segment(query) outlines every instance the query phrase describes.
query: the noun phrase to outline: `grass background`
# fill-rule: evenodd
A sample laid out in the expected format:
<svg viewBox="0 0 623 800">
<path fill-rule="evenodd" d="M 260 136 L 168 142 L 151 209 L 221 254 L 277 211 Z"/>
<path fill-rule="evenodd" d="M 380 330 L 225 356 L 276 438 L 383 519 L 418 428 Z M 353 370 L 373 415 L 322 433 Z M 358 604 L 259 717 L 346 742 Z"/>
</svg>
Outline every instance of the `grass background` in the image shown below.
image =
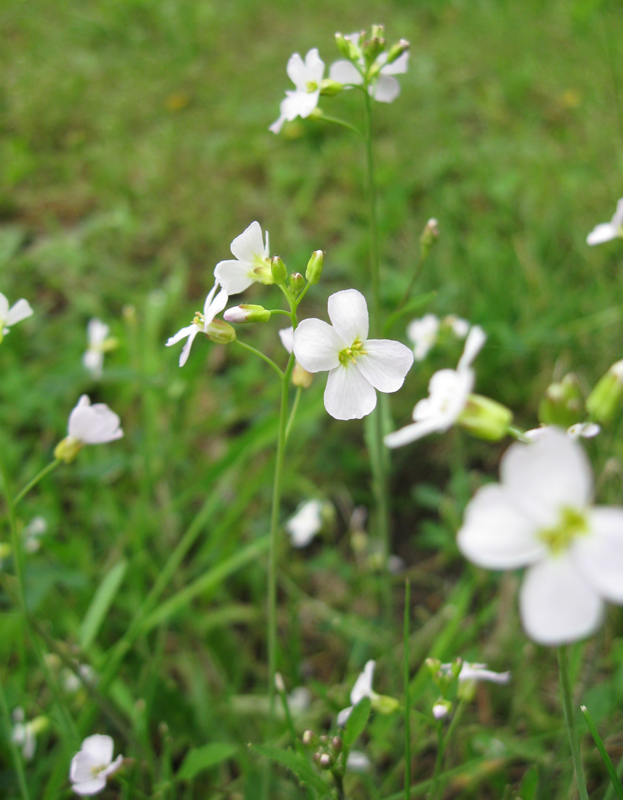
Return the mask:
<svg viewBox="0 0 623 800">
<path fill-rule="evenodd" d="M 312 249 L 327 250 L 324 278 L 304 310 L 323 317 L 328 293 L 367 282 L 367 241 L 362 148 L 347 132 L 316 122 L 294 122 L 278 138 L 268 132 L 288 82 L 284 68 L 291 53 L 317 46 L 326 64 L 337 58 L 332 36 L 383 21 L 389 40 L 409 38 L 412 58 L 397 102 L 375 109 L 385 293 L 388 309 L 411 277 L 421 230 L 430 216 L 438 217 L 442 235 L 421 276 L 417 291 L 437 293 L 423 312 L 456 313 L 484 326 L 490 338 L 478 362 L 478 390 L 514 408 L 518 424 L 533 428 L 539 399 L 551 380 L 573 370 L 587 389 L 621 354 L 621 252 L 616 243 L 589 250 L 584 237 L 595 224 L 610 218 L 620 195 L 623 134 L 623 11 L 618 3 L 467 0 L 376 3 L 229 2 L 117 0 L 4 2 L 0 11 L 0 289 L 12 300 L 27 296 L 36 314 L 12 332 L 1 348 L 0 415 L 3 449 L 18 487 L 47 463 L 81 392 L 108 403 L 121 415 L 126 435 L 120 443 L 88 451 L 46 480 L 19 510 L 22 524 L 42 513 L 50 525 L 41 552 L 27 560 L 29 608 L 60 650 L 100 669 L 184 532 L 198 517 L 200 535 L 163 596 L 176 599 L 131 650 L 109 695 L 132 733 L 125 742 L 103 717 L 85 732 L 115 732 L 118 748 L 138 759 L 127 775 L 146 793 L 180 764 L 189 747 L 217 741 L 236 744 L 235 756 L 171 791 L 170 797 L 254 798 L 262 764 L 242 746 L 263 737 L 265 558 L 249 550 L 267 531 L 277 390 L 264 366 L 235 351 L 198 342 L 184 371 L 163 344 L 202 305 L 216 262 L 228 256 L 229 242 L 255 218 L 271 233 L 271 249 L 302 272 Z M 462 797 L 567 797 L 569 774 L 551 653 L 527 643 L 518 626 L 514 594 L 518 577 L 487 575 L 464 567 L 453 544 L 463 508 L 476 486 L 495 472 L 501 450 L 454 432 L 396 452 L 393 482 L 394 550 L 404 558 L 413 584 L 413 673 L 431 651 L 446 659 L 459 655 L 515 671 L 511 688 L 480 688 L 451 753 L 451 764 L 468 764 L 451 786 Z M 334 424 L 323 413 L 319 378 L 304 398 L 296 435 L 290 444 L 285 511 L 312 494 L 332 498 L 337 515 L 323 542 L 294 555 L 283 542 L 280 621 L 281 666 L 287 685 L 312 687 L 314 702 L 300 726 L 322 729 L 345 703 L 354 676 L 368 657 L 379 658 L 379 690 L 392 691 L 400 645 L 378 626 L 370 565 L 353 549 L 352 508 L 371 503 L 361 423 Z M 28 771 L 34 797 L 63 797 L 72 745 L 59 737 L 50 697 L 10 600 L 11 578 L 6 572 L 0 602 L 0 663 L 10 705 L 53 717 Z M 620 729 L 623 676 L 620 613 L 613 611 L 603 632 L 576 653 L 577 680 L 616 757 L 623 751 Z M 396 718 L 375 717 L 366 745 L 375 767 L 371 778 L 350 778 L 349 798 L 386 797 L 401 787 L 401 734 Z M 81 368 L 86 321 L 95 314 L 111 324 L 122 346 L 107 359 L 104 379 L 95 385 Z M 454 363 L 459 352 L 448 349 L 414 370 L 392 405 L 397 422 L 406 421 L 434 369 Z M 80 628 L 102 578 L 124 560 L 128 570 L 90 643 Z M 419 716 L 414 722 L 415 780 L 431 776 L 435 737 Z M 347 95 L 321 101 L 327 113 L 360 121 L 358 97 Z M 614 433 L 588 445 L 599 469 L 622 449 Z M 600 498 L 620 503 L 621 467 L 610 460 Z M 426 712 L 436 693 L 421 672 L 414 688 L 415 706 Z M 280 359 L 273 323 L 248 334 Z M 603 793 L 604 773 L 593 751 L 586 748 L 592 789 Z M 0 792 L 18 796 L 5 742 Z M 284 775 L 278 797 L 304 796 Z M 93 703 L 81 695 L 69 700 L 76 717 Z M 104 796 L 132 797 L 134 790 L 112 788 Z M 396 606 L 400 605 L 402 577 L 396 579 Z M 266 289 L 248 292 L 262 302 Z"/>
</svg>

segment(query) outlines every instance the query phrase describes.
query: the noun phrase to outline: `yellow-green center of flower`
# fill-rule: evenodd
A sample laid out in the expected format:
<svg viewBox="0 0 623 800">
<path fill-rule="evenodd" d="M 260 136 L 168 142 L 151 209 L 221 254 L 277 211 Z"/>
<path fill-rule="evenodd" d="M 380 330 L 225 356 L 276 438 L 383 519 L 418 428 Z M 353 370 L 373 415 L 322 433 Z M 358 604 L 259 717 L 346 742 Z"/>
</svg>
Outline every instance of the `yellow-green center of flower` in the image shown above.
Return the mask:
<svg viewBox="0 0 623 800">
<path fill-rule="evenodd" d="M 196 325 L 199 329 L 203 331 L 204 327 L 205 319 L 203 313 L 197 310 L 193 319 L 192 324 Z"/>
<path fill-rule="evenodd" d="M 318 87 L 318 86 L 317 82 L 312 81 L 308 81 L 306 85 L 307 92 L 310 93 L 317 91 Z"/>
<path fill-rule="evenodd" d="M 540 530 L 538 534 L 539 539 L 546 545 L 552 554 L 558 555 L 566 551 L 571 544 L 578 536 L 582 536 L 589 533 L 589 527 L 585 515 L 578 509 L 567 507 L 563 507 L 560 512 L 558 523 L 550 528 Z"/>
<path fill-rule="evenodd" d="M 254 280 L 263 284 L 269 285 L 274 283 L 271 270 L 270 260 L 256 253 L 253 260 L 254 267 L 253 265 L 250 275 Z"/>
<path fill-rule="evenodd" d="M 363 347 L 363 343 L 358 338 L 350 346 L 340 351 L 338 355 L 339 361 L 342 366 L 346 366 L 350 363 L 356 363 L 356 360 L 359 356 L 367 354 Z"/>
</svg>

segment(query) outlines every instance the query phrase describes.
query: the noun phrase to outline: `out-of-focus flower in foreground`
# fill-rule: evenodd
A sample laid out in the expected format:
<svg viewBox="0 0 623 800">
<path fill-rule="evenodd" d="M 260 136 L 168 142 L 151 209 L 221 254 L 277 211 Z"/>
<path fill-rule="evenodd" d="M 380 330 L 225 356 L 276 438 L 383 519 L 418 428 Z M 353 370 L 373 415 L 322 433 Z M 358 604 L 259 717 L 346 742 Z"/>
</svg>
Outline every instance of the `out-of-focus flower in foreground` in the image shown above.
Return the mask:
<svg viewBox="0 0 623 800">
<path fill-rule="evenodd" d="M 372 412 L 376 405 L 376 390 L 386 393 L 396 392 L 402 385 L 406 375 L 413 363 L 413 353 L 408 347 L 396 341 L 381 339 L 367 339 L 369 327 L 367 304 L 363 295 L 355 289 L 338 292 L 330 296 L 328 302 L 328 314 L 332 324 L 316 319 L 304 319 L 294 332 L 294 354 L 303 368 L 311 373 L 329 371 L 324 397 L 325 408 L 330 415 L 339 420 L 359 419 Z"/>
<path fill-rule="evenodd" d="M 96 378 L 102 377 L 103 368 L 104 354 L 109 352 L 117 346 L 117 340 L 113 337 L 109 337 L 110 327 L 97 318 L 92 318 L 87 325 L 87 340 L 88 344 L 82 360 L 85 368 Z"/>
<path fill-rule="evenodd" d="M 459 549 L 471 562 L 488 569 L 512 570 L 528 566 L 520 591 L 520 613 L 523 626 L 529 638 L 543 645 L 556 646 L 581 639 L 596 632 L 604 616 L 604 600 L 623 605 L 623 507 L 591 506 L 592 470 L 582 446 L 560 429 L 549 428 L 535 441 L 528 444 L 515 443 L 503 456 L 500 467 L 501 483 L 482 487 L 467 506 L 464 521 L 457 538 Z"/>
<path fill-rule="evenodd" d="M 84 739 L 80 751 L 72 758 L 69 775 L 73 791 L 79 795 L 95 795 L 105 788 L 107 779 L 121 768 L 124 756 L 120 755 L 113 761 L 114 742 L 110 736 L 95 734 Z"/>
<path fill-rule="evenodd" d="M 68 425 L 68 436 L 59 443 L 55 450 L 55 457 L 69 463 L 74 459 L 80 449 L 85 445 L 102 444 L 121 438 L 123 434 L 119 417 L 104 403 L 91 404 L 90 398 L 86 395 L 82 395 L 70 415 Z"/>
<path fill-rule="evenodd" d="M 215 279 L 229 296 L 241 293 L 255 282 L 259 282 L 272 285 L 273 281 L 269 257 L 269 236 L 267 231 L 264 240 L 262 234 L 262 230 L 259 222 L 254 221 L 238 236 L 232 242 L 230 248 L 235 258 L 221 261 L 216 265 L 214 272 Z"/>
<path fill-rule="evenodd" d="M 166 345 L 168 347 L 176 344 L 185 338 L 187 339 L 180 356 L 179 363 L 180 367 L 184 366 L 187 360 L 194 340 L 199 332 L 209 335 L 214 322 L 214 317 L 224 309 L 228 300 L 228 293 L 223 289 L 216 294 L 217 289 L 219 286 L 218 281 L 208 295 L 205 302 L 203 313 L 196 312 L 195 317 L 192 324 L 181 329 L 174 335 L 167 340 Z"/>
<path fill-rule="evenodd" d="M 304 118 L 308 117 L 318 104 L 324 71 L 324 64 L 320 57 L 316 47 L 307 52 L 304 62 L 298 53 L 293 54 L 290 58 L 286 67 L 288 76 L 295 86 L 295 90 L 286 90 L 286 96 L 280 105 L 280 117 L 268 127 L 275 135 L 280 132 L 285 121 L 291 121 L 298 117 Z"/>
<path fill-rule="evenodd" d="M 33 758 L 36 748 L 36 738 L 38 734 L 45 730 L 48 726 L 48 719 L 43 716 L 39 716 L 30 721 L 26 722 L 24 712 L 21 707 L 17 707 L 13 712 L 12 717 L 14 723 L 11 735 L 14 743 L 21 748 L 22 756 L 24 760 L 29 761 Z"/>
<path fill-rule="evenodd" d="M 5 335 L 9 333 L 9 328 L 30 316 L 34 313 L 29 303 L 24 299 L 18 300 L 13 306 L 9 307 L 9 302 L 5 295 L 0 292 L 0 341 L 1 343 Z"/>
<path fill-rule="evenodd" d="M 592 246 L 607 242 L 616 238 L 623 238 L 623 198 L 618 200 L 616 210 L 610 222 L 598 224 L 587 236 L 587 244 Z"/>
</svg>

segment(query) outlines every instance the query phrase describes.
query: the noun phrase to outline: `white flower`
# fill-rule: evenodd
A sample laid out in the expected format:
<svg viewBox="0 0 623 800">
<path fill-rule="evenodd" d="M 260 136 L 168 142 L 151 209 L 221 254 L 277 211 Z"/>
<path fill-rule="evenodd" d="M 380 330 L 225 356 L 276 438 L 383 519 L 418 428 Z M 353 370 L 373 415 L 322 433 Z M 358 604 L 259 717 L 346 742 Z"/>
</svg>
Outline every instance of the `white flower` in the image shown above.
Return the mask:
<svg viewBox="0 0 623 800">
<path fill-rule="evenodd" d="M 98 403 L 91 405 L 90 398 L 86 395 L 82 395 L 70 415 L 68 423 L 68 435 L 80 443 L 89 445 L 105 443 L 122 438 L 123 432 L 120 426 L 120 418 L 106 404 Z"/>
<path fill-rule="evenodd" d="M 367 339 L 369 324 L 366 300 L 358 290 L 351 289 L 338 292 L 330 296 L 328 302 L 328 313 L 332 325 L 317 319 L 307 319 L 302 321 L 294 332 L 294 353 L 301 366 L 309 372 L 329 371 L 324 400 L 326 410 L 333 418 L 344 420 L 359 419 L 370 413 L 376 406 L 376 390 L 386 393 L 396 392 L 402 385 L 406 375 L 413 362 L 413 354 L 409 348 L 396 341 L 377 339 Z"/>
<path fill-rule="evenodd" d="M 324 71 L 324 62 L 320 59 L 317 47 L 308 51 L 304 61 L 298 53 L 293 54 L 290 58 L 287 65 L 287 74 L 296 87 L 294 91 L 286 90 L 286 98 L 280 103 L 280 117 L 268 128 L 275 134 L 279 133 L 285 121 L 292 121 L 298 116 L 305 119 L 315 109 L 318 103 Z"/>
<path fill-rule="evenodd" d="M 450 327 L 453 333 L 457 338 L 464 339 L 467 335 L 470 328 L 470 324 L 467 320 L 460 318 L 455 315 L 448 315 L 442 320 L 442 324 Z"/>
<path fill-rule="evenodd" d="M 355 750 L 351 750 L 348 755 L 346 766 L 346 770 L 354 772 L 365 772 L 369 770 L 371 766 L 371 762 L 365 753 Z"/>
<path fill-rule="evenodd" d="M 243 292 L 254 282 L 273 283 L 269 261 L 269 237 L 267 231 L 263 242 L 261 225 L 255 220 L 244 231 L 232 241 L 230 248 L 235 259 L 221 261 L 216 266 L 214 273 L 217 282 L 229 296 Z"/>
<path fill-rule="evenodd" d="M 447 716 L 450 710 L 448 703 L 445 701 L 437 701 L 432 707 L 432 711 L 433 717 L 437 720 L 442 719 Z"/>
<path fill-rule="evenodd" d="M 433 314 L 427 314 L 423 317 L 412 321 L 407 328 L 407 336 L 414 346 L 414 356 L 416 361 L 421 361 L 426 358 L 429 351 L 436 343 L 440 325 L 438 317 Z"/>
<path fill-rule="evenodd" d="M 179 366 L 183 367 L 188 358 L 192 344 L 197 334 L 201 332 L 206 333 L 215 316 L 225 308 L 228 300 L 228 292 L 223 288 L 217 295 L 216 293 L 219 283 L 217 281 L 207 297 L 204 306 L 203 314 L 197 312 L 192 324 L 181 329 L 173 336 L 166 341 L 166 347 L 171 346 L 186 338 L 188 338 L 182 350 L 179 361 Z"/>
<path fill-rule="evenodd" d="M 309 707 L 311 703 L 312 697 L 310 690 L 305 687 L 295 687 L 288 696 L 287 701 L 290 712 L 294 715 L 299 715 L 304 713 Z"/>
<path fill-rule="evenodd" d="M 623 237 L 623 198 L 618 200 L 616 210 L 614 215 L 609 223 L 598 224 L 587 236 L 587 244 L 592 246 L 606 242 L 616 238 Z"/>
<path fill-rule="evenodd" d="M 601 428 L 598 424 L 590 422 L 576 423 L 567 429 L 567 435 L 573 439 L 584 438 L 588 439 L 593 438 L 601 432 Z M 522 435 L 530 441 L 534 441 L 541 437 L 551 426 L 542 425 L 538 428 L 529 430 Z"/>
<path fill-rule="evenodd" d="M 321 528 L 323 523 L 322 514 L 325 503 L 317 499 L 314 499 L 300 504 L 296 512 L 287 522 L 285 527 L 290 536 L 292 545 L 297 548 L 302 548 L 309 545 Z"/>
<path fill-rule="evenodd" d="M 510 681 L 510 672 L 498 673 L 487 669 L 487 664 L 463 662 L 459 673 L 458 680 L 460 684 L 467 681 L 486 681 L 504 685 Z M 444 674 L 451 674 L 454 664 L 442 664 L 440 668 Z"/>
<path fill-rule="evenodd" d="M 104 354 L 108 349 L 107 345 L 108 335 L 110 330 L 109 326 L 96 318 L 94 318 L 89 321 L 87 328 L 87 337 L 88 345 L 82 359 L 84 367 L 96 378 L 101 377 L 103 369 Z"/>
<path fill-rule="evenodd" d="M 23 530 L 22 535 L 24 543 L 24 548 L 27 553 L 31 554 L 37 552 L 40 547 L 40 537 L 46 533 L 47 529 L 47 523 L 44 517 L 40 516 L 36 516 L 31 521 Z"/>
<path fill-rule="evenodd" d="M 20 299 L 11 308 L 5 295 L 0 292 L 0 343 L 2 340 L 3 336 L 9 333 L 9 328 L 19 322 L 30 316 L 34 313 L 29 303 L 24 299 Z"/>
<path fill-rule="evenodd" d="M 112 738 L 106 735 L 95 734 L 84 739 L 80 751 L 72 758 L 69 775 L 73 791 L 79 795 L 90 795 L 97 794 L 105 788 L 107 778 L 119 770 L 123 762 L 123 756 L 119 755 L 114 761 L 112 760 L 114 745 Z"/>
<path fill-rule="evenodd" d="M 96 673 L 90 665 L 86 664 L 80 664 L 77 669 L 79 674 L 83 680 L 75 673 L 67 668 L 62 671 L 62 684 L 64 689 L 67 693 L 74 694 L 83 687 L 83 681 L 93 685 L 96 681 Z"/>
<path fill-rule="evenodd" d="M 23 759 L 28 761 L 33 758 L 36 748 L 36 731 L 33 722 L 24 722 L 25 718 L 24 712 L 22 708 L 18 706 L 13 712 L 12 716 L 14 723 L 12 730 L 12 739 L 15 744 L 21 748 Z"/>
<path fill-rule="evenodd" d="M 345 725 L 354 707 L 365 697 L 373 698 L 375 694 L 372 688 L 373 677 L 376 664 L 375 660 L 370 660 L 365 664 L 364 669 L 357 679 L 350 694 L 351 706 L 340 711 L 337 717 L 337 724 L 340 728 Z"/>
<path fill-rule="evenodd" d="M 387 53 L 381 53 L 374 63 L 382 65 L 376 79 L 371 84 L 368 89 L 369 95 L 379 102 L 390 103 L 394 101 L 400 93 L 400 85 L 393 75 L 407 73 L 409 53 L 406 51 L 390 64 L 386 64 Z M 353 63 L 347 60 L 338 60 L 330 66 L 330 79 L 339 83 L 347 85 L 361 85 L 363 81 L 362 74 Z M 360 36 L 359 32 L 344 36 L 358 46 Z M 358 62 L 361 69 L 365 71 L 365 62 L 362 56 Z"/>
<path fill-rule="evenodd" d="M 520 614 L 525 632 L 537 643 L 553 646 L 575 641 L 591 634 L 600 626 L 604 613 L 604 599 L 623 605 L 623 507 L 591 507 L 592 474 L 589 462 L 581 446 L 560 429 L 549 428 L 535 441 L 528 444 L 513 444 L 503 456 L 500 467 L 501 483 L 482 487 L 467 506 L 463 525 L 458 534 L 457 544 L 462 553 L 477 565 L 490 569 L 512 569 L 528 567 L 520 592 Z"/>
<path fill-rule="evenodd" d="M 418 402 L 413 411 L 414 423 L 387 435 L 384 440 L 387 447 L 396 448 L 417 440 L 433 432 L 444 432 L 449 429 L 463 411 L 474 384 L 475 377 L 471 365 L 486 340 L 483 330 L 478 326 L 473 326 L 468 334 L 462 355 L 456 370 L 446 369 L 436 372 L 429 382 L 429 397 Z"/>
</svg>

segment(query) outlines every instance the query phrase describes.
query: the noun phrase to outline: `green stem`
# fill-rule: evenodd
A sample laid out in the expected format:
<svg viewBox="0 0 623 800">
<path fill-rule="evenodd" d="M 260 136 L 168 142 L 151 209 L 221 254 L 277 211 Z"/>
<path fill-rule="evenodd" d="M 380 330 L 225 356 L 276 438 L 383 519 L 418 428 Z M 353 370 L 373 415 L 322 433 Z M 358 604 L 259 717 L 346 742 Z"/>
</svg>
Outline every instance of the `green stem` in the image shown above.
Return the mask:
<svg viewBox="0 0 623 800">
<path fill-rule="evenodd" d="M 6 720 L 6 739 L 8 743 L 14 763 L 21 796 L 23 800 L 30 800 L 25 774 L 24 767 L 21 756 L 15 743 L 12 736 L 12 729 L 10 713 L 3 687 L 3 681 L 0 679 L 0 709 Z"/>
<path fill-rule="evenodd" d="M 263 353 L 255 348 L 236 338 L 235 342 L 242 347 L 260 358 L 264 361 L 276 371 L 280 378 L 280 379 L 284 379 L 284 373 L 275 362 Z"/>
<path fill-rule="evenodd" d="M 619 800 L 623 800 L 623 788 L 617 772 L 610 758 L 603 741 L 591 716 L 586 706 L 582 705 L 580 710 L 584 716 L 586 723 L 598 749 L 611 781 L 611 785 L 616 793 Z"/>
<path fill-rule="evenodd" d="M 578 792 L 581 800 L 588 800 L 588 796 L 576 724 L 575 715 L 569 671 L 568 652 L 566 646 L 560 646 L 557 651 L 558 659 L 561 691 L 563 703 L 564 715 L 568 733 Z"/>
<path fill-rule="evenodd" d="M 294 421 L 296 413 L 302 392 L 302 388 L 298 385 L 295 395 L 291 411 L 289 417 L 286 429 L 286 441 L 288 440 Z"/>
<path fill-rule="evenodd" d="M 409 800 L 410 795 L 411 773 L 411 753 L 410 742 L 411 736 L 410 713 L 410 676 L 409 653 L 410 615 L 410 583 L 407 579 L 405 586 L 404 622 L 403 631 L 404 683 L 404 699 L 405 707 L 404 714 L 405 736 L 404 748 L 405 754 L 405 765 L 404 784 L 405 800 Z"/>
<path fill-rule="evenodd" d="M 449 743 L 461 717 L 465 706 L 465 701 L 461 700 L 458 705 L 445 735 L 443 735 L 443 721 L 439 721 L 439 743 L 433 778 L 431 788 L 430 797 L 434 800 L 440 797 L 443 785 L 443 773 L 444 757 Z"/>
<path fill-rule="evenodd" d="M 367 189 L 369 209 L 370 266 L 371 274 L 372 304 L 372 326 L 373 335 L 376 335 L 379 329 L 380 299 L 380 263 L 378 239 L 377 203 L 376 190 L 375 171 L 373 151 L 372 114 L 372 100 L 366 90 L 364 94 L 365 144 L 367 176 Z"/>
<path fill-rule="evenodd" d="M 36 475 L 13 499 L 13 506 L 16 507 L 19 503 L 41 479 L 51 472 L 61 463 L 61 459 L 55 459 Z"/>
<path fill-rule="evenodd" d="M 319 117 L 320 120 L 336 124 L 347 129 L 356 134 L 359 138 L 363 140 L 365 138 L 359 129 L 348 123 L 335 117 L 329 116 L 323 113 L 321 117 Z"/>
</svg>

